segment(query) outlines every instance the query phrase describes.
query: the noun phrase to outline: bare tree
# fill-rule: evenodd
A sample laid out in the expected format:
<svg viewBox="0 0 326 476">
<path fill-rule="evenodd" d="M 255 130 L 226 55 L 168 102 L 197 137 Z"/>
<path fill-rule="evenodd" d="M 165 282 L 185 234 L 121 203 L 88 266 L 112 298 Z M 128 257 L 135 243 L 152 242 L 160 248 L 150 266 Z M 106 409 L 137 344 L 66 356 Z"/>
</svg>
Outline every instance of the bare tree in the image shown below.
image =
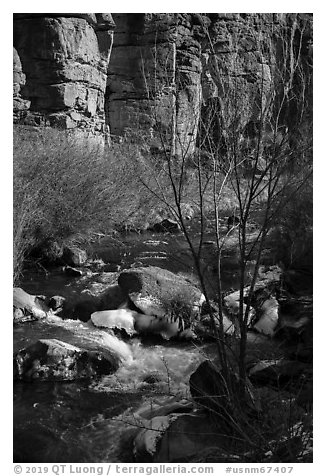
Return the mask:
<svg viewBox="0 0 326 476">
<path fill-rule="evenodd" d="M 221 231 L 220 213 L 226 194 L 232 194 L 234 207 L 239 223 L 237 230 L 237 245 L 239 249 L 239 310 L 237 318 L 240 334 L 237 362 L 240 379 L 240 393 L 244 394 L 246 387 L 246 370 L 245 363 L 249 315 L 267 236 L 288 201 L 293 200 L 311 177 L 311 153 L 312 147 L 311 122 L 311 64 L 305 60 L 304 51 L 309 19 L 299 20 L 294 16 L 289 23 L 277 25 L 272 35 L 265 35 L 245 23 L 239 26 L 238 32 L 233 32 L 227 53 L 217 53 L 208 28 L 203 24 L 206 37 L 207 68 L 216 88 L 215 97 L 203 104 L 204 114 L 193 108 L 189 122 L 188 142 L 181 137 L 176 126 L 175 109 L 171 110 L 170 130 L 161 130 L 158 118 L 158 108 L 154 108 L 154 126 L 161 145 L 162 168 L 161 175 L 155 177 L 155 186 L 151 189 L 165 204 L 177 219 L 189 247 L 203 292 L 209 305 L 212 326 L 215 337 L 223 374 L 226 382 L 230 382 L 228 347 L 223 328 L 223 301 L 221 264 L 227 235 Z M 210 297 L 202 258 L 203 244 L 205 239 L 207 218 L 205 205 L 208 200 L 212 200 L 216 251 L 216 278 L 213 284 L 218 305 L 219 320 L 217 324 L 210 304 Z M 183 213 L 186 180 L 191 166 L 195 171 L 198 183 L 198 202 L 200 221 L 200 236 L 198 242 L 193 239 L 188 229 Z M 240 73 L 244 52 L 242 42 L 245 37 L 250 37 L 255 65 L 252 72 L 255 87 L 250 89 Z M 168 82 L 173 105 L 176 97 L 187 87 L 182 80 L 169 75 Z M 252 217 L 259 214 L 255 234 L 248 239 Z M 255 264 L 248 287 L 246 281 L 247 265 L 254 259 Z M 161 180 L 162 176 L 168 177 L 172 192 L 172 200 Z M 155 100 L 155 90 L 151 97 Z"/>
</svg>

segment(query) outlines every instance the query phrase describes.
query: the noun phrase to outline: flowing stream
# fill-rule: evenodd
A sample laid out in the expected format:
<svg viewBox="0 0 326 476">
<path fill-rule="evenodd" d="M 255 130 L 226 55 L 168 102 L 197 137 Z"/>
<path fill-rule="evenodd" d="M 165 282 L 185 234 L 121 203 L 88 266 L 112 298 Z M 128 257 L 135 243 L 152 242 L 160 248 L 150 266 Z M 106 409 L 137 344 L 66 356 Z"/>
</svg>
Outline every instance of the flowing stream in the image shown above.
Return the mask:
<svg viewBox="0 0 326 476">
<path fill-rule="evenodd" d="M 54 338 L 90 349 L 99 349 L 114 348 L 123 361 L 116 373 L 91 381 L 14 383 L 14 461 L 22 462 L 132 462 L 132 451 L 130 435 L 137 425 L 133 423 L 133 415 L 141 406 L 180 396 L 189 396 L 188 382 L 191 374 L 202 360 L 214 354 L 213 344 L 200 345 L 178 342 L 165 342 L 161 340 L 142 340 L 135 338 L 125 342 L 103 330 L 77 320 L 63 320 L 58 317 L 27 323 L 14 328 L 14 350 L 18 350 L 41 338 Z M 117 240 L 102 239 L 92 245 L 91 254 L 96 258 L 101 258 L 105 264 L 100 270 L 113 271 L 127 268 L 133 265 L 153 265 L 188 275 L 194 275 L 191 257 L 184 239 L 181 235 L 160 234 L 131 234 Z M 55 270 L 45 277 L 42 273 L 29 273 L 22 284 L 23 289 L 31 294 L 58 295 L 70 298 L 79 294 L 83 287 L 80 280 L 65 277 L 61 270 Z M 238 287 L 234 263 L 234 257 L 230 255 L 229 265 L 225 271 L 224 288 Z M 214 272 L 213 266 L 214 248 L 209 240 L 204 246 L 204 254 L 209 264 L 207 270 L 208 281 Z"/>
</svg>

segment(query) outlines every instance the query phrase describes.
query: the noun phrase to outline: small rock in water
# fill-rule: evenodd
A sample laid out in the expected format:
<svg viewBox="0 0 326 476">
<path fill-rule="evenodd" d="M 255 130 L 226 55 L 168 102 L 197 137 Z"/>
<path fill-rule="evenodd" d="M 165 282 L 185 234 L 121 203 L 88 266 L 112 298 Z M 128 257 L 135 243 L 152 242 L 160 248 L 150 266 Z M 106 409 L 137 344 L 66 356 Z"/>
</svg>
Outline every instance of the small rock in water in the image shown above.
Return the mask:
<svg viewBox="0 0 326 476">
<path fill-rule="evenodd" d="M 81 266 L 86 263 L 87 259 L 87 256 L 86 251 L 74 246 L 65 246 L 63 250 L 63 259 L 65 263 L 69 266 Z"/>
<path fill-rule="evenodd" d="M 175 233 L 180 231 L 180 227 L 178 223 L 174 220 L 170 219 L 165 219 L 158 223 L 156 223 L 148 230 L 153 231 L 159 233 L 167 233 L 167 232 L 171 233 Z"/>
<path fill-rule="evenodd" d="M 55 311 L 61 308 L 66 300 L 64 297 L 56 295 L 57 296 L 52 296 L 49 301 L 49 304 L 48 304 L 51 309 Z"/>
<path fill-rule="evenodd" d="M 63 270 L 68 276 L 75 277 L 80 277 L 84 274 L 83 273 L 81 270 L 77 270 L 77 269 L 70 266 L 65 266 L 63 269 Z"/>
<path fill-rule="evenodd" d="M 279 313 L 279 306 L 278 302 L 276 298 L 270 298 L 263 303 L 261 307 L 262 317 L 258 321 L 253 327 L 259 332 L 265 335 L 273 336 L 277 327 L 278 323 Z"/>
</svg>

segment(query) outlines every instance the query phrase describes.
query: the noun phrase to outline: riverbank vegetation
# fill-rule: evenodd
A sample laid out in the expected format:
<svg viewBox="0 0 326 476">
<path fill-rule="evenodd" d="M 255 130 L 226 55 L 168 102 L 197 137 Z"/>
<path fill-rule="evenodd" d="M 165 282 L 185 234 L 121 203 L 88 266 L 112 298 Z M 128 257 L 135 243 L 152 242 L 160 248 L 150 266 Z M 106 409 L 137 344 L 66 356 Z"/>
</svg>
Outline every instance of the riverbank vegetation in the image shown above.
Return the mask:
<svg viewBox="0 0 326 476">
<path fill-rule="evenodd" d="M 120 231 L 135 230 L 139 232 L 145 230 L 161 216 L 171 216 L 171 204 L 173 195 L 168 176 L 162 165 L 162 158 L 153 161 L 150 150 L 144 140 L 136 142 L 127 135 L 122 144 L 112 144 L 110 148 L 92 147 L 69 136 L 66 132 L 47 128 L 35 130 L 27 127 L 14 127 L 13 184 L 14 193 L 13 210 L 13 275 L 14 283 L 18 283 L 23 271 L 24 260 L 50 242 L 69 242 L 86 243 L 98 234 L 113 234 Z M 198 195 L 198 182 L 195 169 L 189 168 L 183 184 L 185 202 L 195 209 L 199 210 Z M 204 207 L 207 212 L 211 211 L 212 191 L 210 187 L 206 194 Z M 232 190 L 223 205 L 226 212 L 232 208 Z M 159 191 L 153 193 L 158 183 L 165 194 L 164 201 Z"/>
</svg>

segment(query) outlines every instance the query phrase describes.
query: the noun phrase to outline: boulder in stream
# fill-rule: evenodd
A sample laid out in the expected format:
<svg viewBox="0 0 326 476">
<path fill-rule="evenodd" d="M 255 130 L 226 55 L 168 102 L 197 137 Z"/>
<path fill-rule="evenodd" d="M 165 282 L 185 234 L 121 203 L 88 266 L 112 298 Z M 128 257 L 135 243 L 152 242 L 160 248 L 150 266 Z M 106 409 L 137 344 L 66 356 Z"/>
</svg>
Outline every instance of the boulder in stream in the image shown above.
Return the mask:
<svg viewBox="0 0 326 476">
<path fill-rule="evenodd" d="M 176 233 L 180 232 L 180 227 L 177 221 L 174 220 L 169 218 L 166 218 L 159 222 L 154 224 L 149 230 L 157 233 Z"/>
<path fill-rule="evenodd" d="M 239 395 L 240 381 L 239 376 L 229 368 L 229 387 L 226 386 L 226 381 L 219 366 L 210 360 L 206 360 L 200 364 L 196 370 L 190 377 L 189 383 L 191 395 L 196 403 L 206 410 L 221 418 L 221 422 L 226 422 L 231 421 L 233 415 L 236 410 L 234 407 L 234 400 Z M 252 386 L 250 382 L 246 380 L 246 391 L 245 398 L 241 405 L 243 411 L 252 412 L 258 412 L 260 409 L 259 403 L 255 399 Z"/>
<path fill-rule="evenodd" d="M 150 266 L 148 267 L 142 267 L 123 271 L 118 278 L 119 285 L 125 295 L 127 295 L 132 304 L 135 309 L 140 311 L 135 321 L 135 329 L 141 333 L 150 333 L 161 334 L 163 338 L 169 339 L 180 334 L 182 339 L 182 337 L 189 338 L 189 333 L 181 334 L 187 329 L 191 329 L 196 321 L 199 317 L 200 308 L 204 300 L 203 295 L 199 289 L 187 279 L 159 267 Z"/>
<path fill-rule="evenodd" d="M 258 321 L 254 324 L 253 328 L 264 335 L 273 336 L 278 325 L 279 313 L 279 305 L 277 300 L 275 297 L 271 297 L 262 303 L 260 308 L 261 316 Z"/>
<path fill-rule="evenodd" d="M 204 297 L 200 289 L 198 288 L 188 280 L 169 271 L 155 266 L 130 269 L 122 272 L 118 279 L 119 286 L 137 308 L 146 314 L 154 315 L 158 317 L 167 316 L 172 317 L 176 315 L 187 314 L 189 318 L 194 318 L 199 311 L 201 306 L 204 301 Z"/>
<path fill-rule="evenodd" d="M 91 314 L 97 311 L 114 310 L 123 307 L 128 298 L 123 292 L 120 287 L 116 282 L 117 278 L 117 273 L 100 273 L 90 277 L 85 276 L 85 288 L 77 298 L 72 302 L 68 303 L 67 308 L 65 313 L 66 317 L 72 317 L 86 322 L 91 318 Z"/>
<path fill-rule="evenodd" d="M 35 343 L 21 350 L 14 355 L 14 379 L 30 381 L 35 380 L 51 380 L 68 381 L 93 377 L 100 375 L 107 375 L 118 369 L 119 363 L 118 357 L 111 353 L 104 353 L 86 350 L 56 339 L 40 339 Z"/>
<path fill-rule="evenodd" d="M 50 297 L 48 304 L 51 310 L 58 312 L 59 311 L 63 308 L 66 301 L 66 298 L 62 296 L 58 295 L 57 295 Z"/>
<path fill-rule="evenodd" d="M 239 312 L 240 308 L 240 304 L 239 299 L 240 299 L 239 292 L 237 292 L 226 296 L 224 299 L 224 305 L 228 314 L 233 320 L 237 319 Z M 248 326 L 250 326 L 254 319 L 256 314 L 254 309 L 251 306 L 249 311 L 248 318 Z M 247 307 L 247 306 L 244 302 L 243 307 L 243 311 L 245 314 Z"/>
<path fill-rule="evenodd" d="M 217 452 L 219 444 L 218 429 L 213 425 L 212 420 L 205 415 L 199 414 L 170 413 L 164 416 L 157 416 L 144 423 L 144 428 L 137 436 L 134 441 L 134 454 L 136 462 L 149 463 L 163 463 L 186 462 L 199 455 L 205 448 L 215 446 Z"/>
<path fill-rule="evenodd" d="M 49 307 L 45 303 L 43 297 L 39 296 L 31 295 L 26 292 L 20 288 L 13 288 L 13 310 L 14 322 L 17 323 L 41 319 L 46 317 L 48 312 L 50 311 Z"/>
<path fill-rule="evenodd" d="M 83 273 L 82 271 L 75 268 L 71 266 L 67 265 L 68 266 L 64 266 L 63 269 L 64 273 L 68 276 L 75 277 L 80 277 L 84 274 Z"/>
<path fill-rule="evenodd" d="M 134 455 L 136 462 L 149 463 L 158 463 L 185 462 L 190 460 L 207 447 L 218 446 L 218 432 L 211 418 L 202 412 L 194 409 L 193 403 L 185 399 L 180 400 L 175 397 L 171 397 L 157 403 L 150 401 L 133 415 L 133 422 L 138 422 L 141 428 L 134 440 Z"/>
<path fill-rule="evenodd" d="M 86 251 L 81 249 L 76 246 L 70 245 L 65 245 L 63 248 L 63 253 L 62 258 L 65 263 L 69 266 L 76 267 L 81 266 L 85 264 L 87 260 L 87 255 Z"/>
</svg>

